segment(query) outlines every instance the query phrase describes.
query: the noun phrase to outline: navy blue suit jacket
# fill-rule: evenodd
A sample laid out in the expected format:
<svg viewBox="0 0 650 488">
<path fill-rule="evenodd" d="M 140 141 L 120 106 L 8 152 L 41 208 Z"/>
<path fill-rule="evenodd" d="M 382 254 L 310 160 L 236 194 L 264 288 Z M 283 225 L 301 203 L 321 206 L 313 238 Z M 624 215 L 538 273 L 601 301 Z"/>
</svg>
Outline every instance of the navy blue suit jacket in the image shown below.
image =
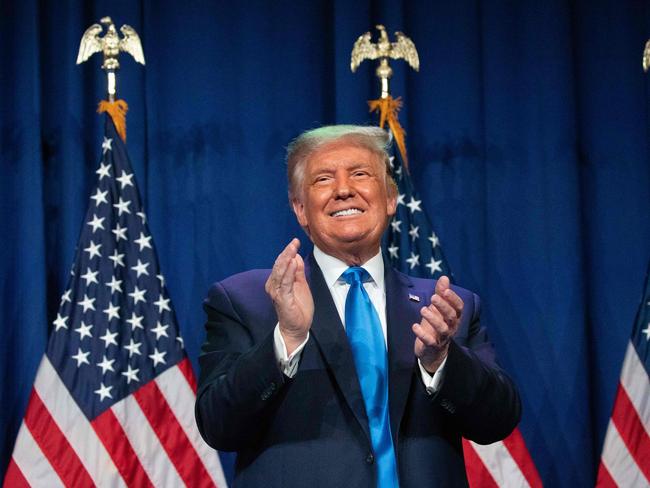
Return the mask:
<svg viewBox="0 0 650 488">
<path fill-rule="evenodd" d="M 273 332 L 278 320 L 271 302 L 263 287 L 271 270 L 254 270 L 236 275 L 214 285 L 205 301 L 207 338 L 199 360 L 201 368 L 196 407 L 197 424 L 204 439 L 215 449 L 238 452 L 235 470 L 235 486 L 258 487 L 370 487 L 375 485 L 375 467 L 366 414 L 349 344 L 331 295 L 313 256 L 306 262 L 306 273 L 316 306 L 309 339 L 303 351 L 297 373 L 291 380 L 280 371 L 275 358 Z M 401 487 L 446 486 L 466 486 L 466 481 L 461 443 L 461 435 L 479 443 L 489 443 L 501 439 L 510 433 L 520 419 L 520 400 L 513 382 L 494 364 L 494 352 L 479 321 L 479 298 L 469 290 L 453 287 L 465 303 L 458 332 L 450 346 L 443 383 L 435 395 L 428 395 L 422 382 L 413 349 L 415 338 L 410 326 L 420 320 L 420 309 L 434 293 L 435 281 L 409 277 L 385 265 L 385 276 L 389 374 L 389 407 Z M 419 296 L 420 302 L 413 301 L 410 296 Z"/>
</svg>

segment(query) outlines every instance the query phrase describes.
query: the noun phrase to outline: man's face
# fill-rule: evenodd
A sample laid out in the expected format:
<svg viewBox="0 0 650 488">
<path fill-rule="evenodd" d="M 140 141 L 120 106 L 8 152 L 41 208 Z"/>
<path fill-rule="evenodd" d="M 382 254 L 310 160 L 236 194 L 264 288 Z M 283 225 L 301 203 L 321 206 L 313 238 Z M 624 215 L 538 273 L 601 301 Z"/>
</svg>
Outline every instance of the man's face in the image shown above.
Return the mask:
<svg viewBox="0 0 650 488">
<path fill-rule="evenodd" d="M 293 201 L 293 208 L 299 222 L 316 246 L 326 253 L 340 258 L 346 258 L 351 255 L 358 256 L 364 261 L 375 255 L 378 251 L 382 235 L 387 225 L 389 216 L 394 215 L 396 208 L 396 193 L 388 188 L 384 163 L 373 153 L 367 149 L 340 140 L 326 145 L 313 154 L 306 163 L 302 188 L 298 190 L 298 196 Z"/>
</svg>

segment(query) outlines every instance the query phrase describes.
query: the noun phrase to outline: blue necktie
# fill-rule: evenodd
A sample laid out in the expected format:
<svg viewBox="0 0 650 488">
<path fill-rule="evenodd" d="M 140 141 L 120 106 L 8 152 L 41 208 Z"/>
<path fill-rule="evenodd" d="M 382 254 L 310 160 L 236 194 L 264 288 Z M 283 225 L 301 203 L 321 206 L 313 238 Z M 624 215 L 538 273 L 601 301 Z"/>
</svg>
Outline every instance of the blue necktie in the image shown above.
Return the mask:
<svg viewBox="0 0 650 488">
<path fill-rule="evenodd" d="M 394 448 L 391 436 L 388 403 L 388 376 L 387 353 L 379 316 L 362 283 L 370 278 L 368 272 L 360 267 L 350 267 L 341 276 L 350 286 L 346 299 L 345 310 L 346 331 L 352 351 L 369 422 L 371 441 L 375 455 L 378 477 L 377 488 L 391 488 L 399 486 Z"/>
</svg>

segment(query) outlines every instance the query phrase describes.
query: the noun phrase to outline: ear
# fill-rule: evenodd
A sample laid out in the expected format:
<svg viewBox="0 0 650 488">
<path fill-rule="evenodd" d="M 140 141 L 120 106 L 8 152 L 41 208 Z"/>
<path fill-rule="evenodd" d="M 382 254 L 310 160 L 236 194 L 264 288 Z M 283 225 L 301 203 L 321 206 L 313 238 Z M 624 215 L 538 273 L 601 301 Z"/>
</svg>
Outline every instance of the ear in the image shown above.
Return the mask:
<svg viewBox="0 0 650 488">
<path fill-rule="evenodd" d="M 387 213 L 389 217 L 395 216 L 397 205 L 397 190 L 393 185 L 389 185 L 387 199 Z"/>
<path fill-rule="evenodd" d="M 306 228 L 308 223 L 305 213 L 305 209 L 304 204 L 299 199 L 294 197 L 291 201 L 292 206 L 293 210 L 298 222 L 302 226 L 300 227 Z"/>
</svg>

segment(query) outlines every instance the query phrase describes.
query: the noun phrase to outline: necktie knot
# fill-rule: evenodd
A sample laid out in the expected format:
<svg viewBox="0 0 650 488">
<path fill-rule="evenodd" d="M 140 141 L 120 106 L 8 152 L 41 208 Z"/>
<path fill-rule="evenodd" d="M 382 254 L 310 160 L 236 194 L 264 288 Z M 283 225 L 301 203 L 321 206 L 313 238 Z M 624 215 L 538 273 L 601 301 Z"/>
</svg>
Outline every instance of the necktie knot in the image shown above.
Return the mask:
<svg viewBox="0 0 650 488">
<path fill-rule="evenodd" d="M 341 276 L 343 280 L 347 283 L 351 285 L 354 283 L 362 283 L 367 281 L 371 278 L 369 274 L 363 267 L 353 266 L 344 271 Z"/>
</svg>

